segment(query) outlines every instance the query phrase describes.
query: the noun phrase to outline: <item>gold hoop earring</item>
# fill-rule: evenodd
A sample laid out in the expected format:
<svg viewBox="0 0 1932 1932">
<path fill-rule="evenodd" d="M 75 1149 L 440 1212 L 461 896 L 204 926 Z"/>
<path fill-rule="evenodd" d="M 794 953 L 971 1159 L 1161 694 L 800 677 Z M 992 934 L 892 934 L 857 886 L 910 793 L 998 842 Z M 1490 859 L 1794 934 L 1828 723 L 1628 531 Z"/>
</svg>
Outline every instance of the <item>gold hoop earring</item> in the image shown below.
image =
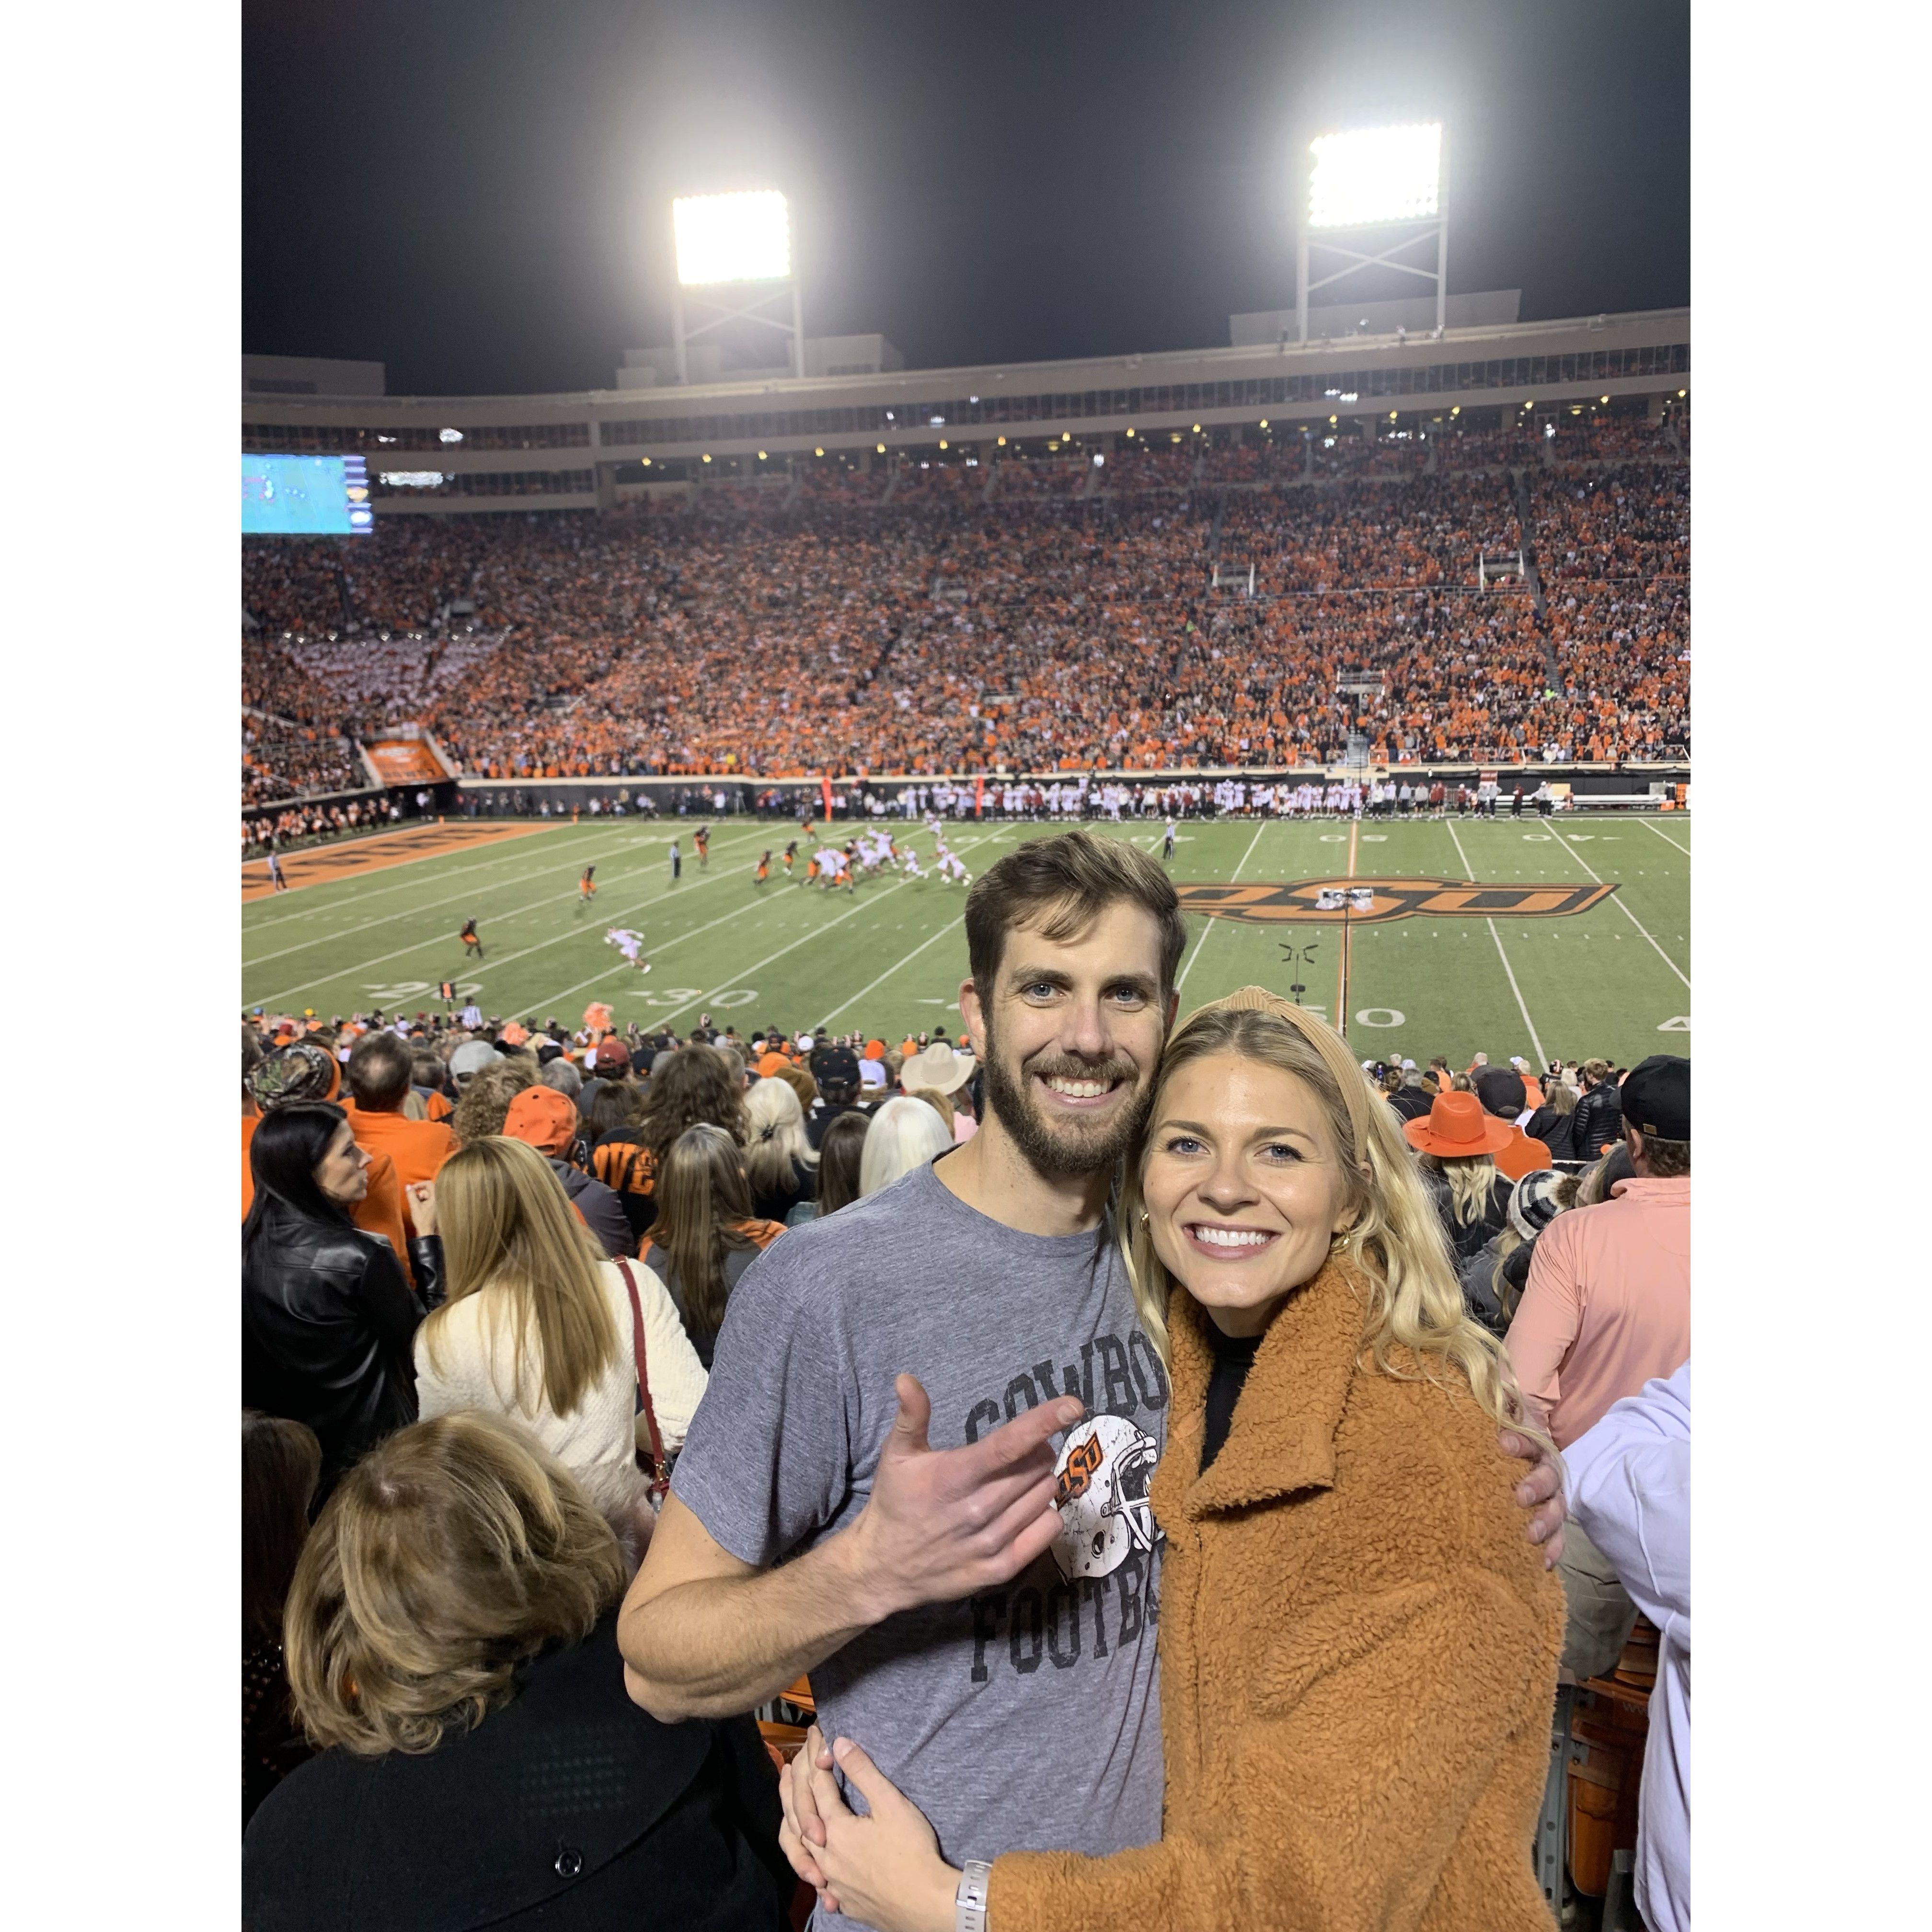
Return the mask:
<svg viewBox="0 0 1932 1932">
<path fill-rule="evenodd" d="M 1147 1210 L 1144 1209 L 1141 1212 L 1139 1217 L 1141 1223 L 1144 1227 L 1149 1225 L 1149 1216 Z"/>
</svg>

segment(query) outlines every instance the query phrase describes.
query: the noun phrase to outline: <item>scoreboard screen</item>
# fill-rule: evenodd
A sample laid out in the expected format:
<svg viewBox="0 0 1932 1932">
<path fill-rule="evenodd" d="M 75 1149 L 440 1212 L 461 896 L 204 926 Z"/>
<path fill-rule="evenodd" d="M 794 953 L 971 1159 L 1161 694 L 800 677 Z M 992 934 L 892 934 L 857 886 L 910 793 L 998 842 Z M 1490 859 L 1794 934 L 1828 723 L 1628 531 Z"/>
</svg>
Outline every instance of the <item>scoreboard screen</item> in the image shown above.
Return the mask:
<svg viewBox="0 0 1932 1932">
<path fill-rule="evenodd" d="M 374 523 L 365 460 L 362 455 L 311 456 L 244 454 L 242 458 L 242 525 L 243 534 L 358 534 L 371 532 Z"/>
</svg>

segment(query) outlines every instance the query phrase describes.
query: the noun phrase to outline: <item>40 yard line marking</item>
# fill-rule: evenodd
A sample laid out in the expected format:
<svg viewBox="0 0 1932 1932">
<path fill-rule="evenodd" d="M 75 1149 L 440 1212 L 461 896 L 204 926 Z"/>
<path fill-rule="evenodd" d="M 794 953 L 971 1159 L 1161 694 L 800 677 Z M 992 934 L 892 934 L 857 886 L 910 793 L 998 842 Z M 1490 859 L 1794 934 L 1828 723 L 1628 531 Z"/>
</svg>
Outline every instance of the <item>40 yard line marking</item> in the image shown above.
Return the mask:
<svg viewBox="0 0 1932 1932">
<path fill-rule="evenodd" d="M 1218 922 L 1210 918 L 1193 950 L 1184 964 L 1175 986 L 1177 996 L 1184 988 L 1193 966 L 1204 947 L 1205 940 Z M 1268 823 L 1264 820 L 1257 825 L 1253 837 L 1231 877 L 1231 883 L 1238 880 L 1239 873 L 1252 855 Z"/>
<path fill-rule="evenodd" d="M 1529 1035 L 1539 1068 L 1550 1064 L 1492 918 L 1486 922 Z M 1446 819 L 1442 821 L 1455 844 L 1466 880 L 1474 884 L 1474 876 L 1454 823 Z"/>
<path fill-rule="evenodd" d="M 1689 849 L 1670 837 L 1649 820 L 1640 818 L 1636 821 L 1687 856 L 1690 856 Z"/>
</svg>

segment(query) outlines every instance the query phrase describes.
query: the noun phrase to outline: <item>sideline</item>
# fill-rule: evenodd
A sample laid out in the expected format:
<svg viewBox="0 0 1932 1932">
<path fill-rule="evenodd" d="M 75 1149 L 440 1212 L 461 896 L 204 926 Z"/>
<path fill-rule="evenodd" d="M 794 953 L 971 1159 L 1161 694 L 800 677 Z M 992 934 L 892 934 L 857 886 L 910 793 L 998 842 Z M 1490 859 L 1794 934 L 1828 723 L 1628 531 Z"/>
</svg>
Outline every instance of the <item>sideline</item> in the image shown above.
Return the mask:
<svg viewBox="0 0 1932 1932">
<path fill-rule="evenodd" d="M 292 854 L 283 862 L 284 874 L 291 892 L 307 886 L 333 883 L 425 859 L 526 836 L 545 827 L 540 826 L 483 826 L 466 822 L 455 824 L 440 821 L 410 830 L 392 830 Z M 276 895 L 265 860 L 244 861 L 242 896 L 244 903 Z M 259 868 L 259 880 L 248 874 Z"/>
</svg>

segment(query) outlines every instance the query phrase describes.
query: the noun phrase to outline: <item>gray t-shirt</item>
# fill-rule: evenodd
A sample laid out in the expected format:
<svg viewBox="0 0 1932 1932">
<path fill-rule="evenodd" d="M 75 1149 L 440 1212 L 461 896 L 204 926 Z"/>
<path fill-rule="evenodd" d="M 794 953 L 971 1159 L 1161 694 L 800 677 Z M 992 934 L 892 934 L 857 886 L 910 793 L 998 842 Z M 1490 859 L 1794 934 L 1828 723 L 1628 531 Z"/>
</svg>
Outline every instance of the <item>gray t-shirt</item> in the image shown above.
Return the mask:
<svg viewBox="0 0 1932 1932">
<path fill-rule="evenodd" d="M 1099 1856 L 1154 1841 L 1161 1835 L 1162 1784 L 1156 1656 L 1160 1534 L 1147 1508 L 1147 1483 L 1164 1440 L 1170 1384 L 1139 1324 L 1124 1268 L 1105 1231 L 1052 1239 L 1015 1232 L 958 1201 L 927 1165 L 882 1192 L 792 1232 L 760 1256 L 730 1295 L 706 1395 L 693 1420 L 672 1486 L 719 1544 L 746 1562 L 767 1567 L 848 1525 L 863 1508 L 896 1409 L 895 1374 L 916 1373 L 932 1402 L 928 1441 L 935 1450 L 964 1444 L 1040 1401 L 1078 1394 L 1089 1415 L 1058 1441 L 1063 1534 L 1052 1550 L 1010 1585 L 964 1602 L 901 1612 L 865 1633 L 811 1672 L 822 1728 L 853 1737 L 932 1821 L 950 1861 L 1024 1850 L 1070 1849 Z M 855 1922 L 820 1912 L 816 1924 L 842 1928 Z"/>
</svg>

